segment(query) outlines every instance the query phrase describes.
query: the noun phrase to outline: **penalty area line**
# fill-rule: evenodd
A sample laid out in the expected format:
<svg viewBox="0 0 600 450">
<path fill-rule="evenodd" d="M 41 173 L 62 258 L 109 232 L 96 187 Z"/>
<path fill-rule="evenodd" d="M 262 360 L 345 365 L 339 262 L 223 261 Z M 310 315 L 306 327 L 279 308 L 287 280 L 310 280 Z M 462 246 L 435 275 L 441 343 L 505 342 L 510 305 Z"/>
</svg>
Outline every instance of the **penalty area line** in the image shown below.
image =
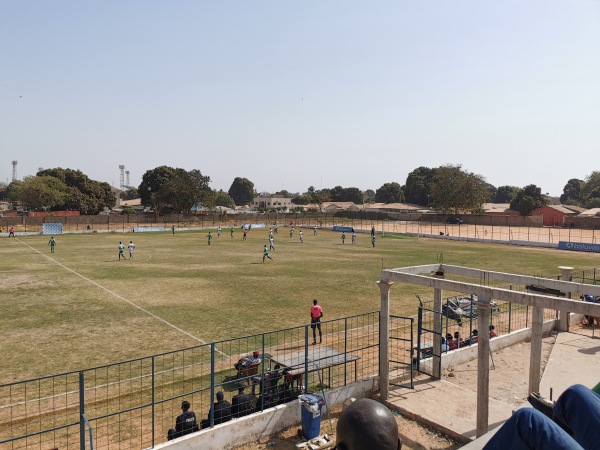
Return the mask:
<svg viewBox="0 0 600 450">
<path fill-rule="evenodd" d="M 187 336 L 203 344 L 208 344 L 208 343 L 164 319 L 154 314 L 115 292 L 114 292 L 107 288 L 79 273 L 65 265 L 57 261 L 26 243 L 18 239 L 16 240 L 66 270 L 83 279 L 93 285 L 101 289 L 115 297 L 125 302 L 166 325 Z M 230 356 L 215 348 L 215 351 L 226 357 Z"/>
</svg>

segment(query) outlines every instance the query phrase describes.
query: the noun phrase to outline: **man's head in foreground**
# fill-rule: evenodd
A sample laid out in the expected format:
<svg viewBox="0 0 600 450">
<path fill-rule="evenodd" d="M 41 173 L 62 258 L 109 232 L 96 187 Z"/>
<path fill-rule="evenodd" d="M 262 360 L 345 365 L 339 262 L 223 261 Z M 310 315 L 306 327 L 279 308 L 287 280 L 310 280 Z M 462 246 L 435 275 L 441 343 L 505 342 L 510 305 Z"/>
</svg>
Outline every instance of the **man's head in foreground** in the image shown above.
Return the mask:
<svg viewBox="0 0 600 450">
<path fill-rule="evenodd" d="M 336 432 L 336 449 L 341 450 L 401 450 L 402 442 L 398 435 L 398 429 L 396 421 L 389 409 L 375 400 L 363 398 L 355 401 L 345 410 L 338 421 Z"/>
</svg>

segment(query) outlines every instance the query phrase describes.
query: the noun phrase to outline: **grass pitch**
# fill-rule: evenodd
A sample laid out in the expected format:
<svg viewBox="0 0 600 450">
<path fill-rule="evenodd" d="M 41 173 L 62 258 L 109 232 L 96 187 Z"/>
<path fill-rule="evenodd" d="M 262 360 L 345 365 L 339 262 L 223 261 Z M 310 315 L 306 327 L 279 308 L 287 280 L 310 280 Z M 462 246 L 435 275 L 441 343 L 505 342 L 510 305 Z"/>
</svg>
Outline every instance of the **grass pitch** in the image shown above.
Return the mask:
<svg viewBox="0 0 600 450">
<path fill-rule="evenodd" d="M 291 239 L 287 228 L 280 228 L 270 260 L 262 261 L 263 246 L 268 243 L 268 229 L 252 229 L 244 242 L 239 227 L 230 239 L 228 228 L 224 228 L 220 239 L 213 228 L 211 246 L 207 245 L 207 230 L 197 232 L 116 234 L 58 235 L 55 253 L 50 253 L 49 235 L 0 240 L 0 322 L 0 339 L 3 356 L 0 361 L 0 383 L 26 379 L 90 367 L 187 347 L 213 341 L 306 324 L 312 299 L 317 298 L 324 309 L 324 320 L 377 310 L 379 306 L 379 290 L 376 284 L 382 268 L 435 263 L 442 253 L 444 263 L 531 275 L 554 275 L 562 264 L 578 269 L 596 266 L 597 255 L 555 250 L 410 238 L 396 239 L 378 237 L 373 249 L 368 234 L 358 234 L 356 246 L 351 244 L 349 233 L 343 246 L 339 233 L 320 230 L 316 237 L 311 229 L 304 229 L 304 244 L 299 241 L 298 228 Z M 419 287 L 397 284 L 391 289 L 393 314 L 414 315 L 417 311 L 416 293 L 430 299 L 432 293 Z M 127 245 L 131 239 L 136 245 L 133 260 L 118 261 L 119 240 Z"/>
</svg>

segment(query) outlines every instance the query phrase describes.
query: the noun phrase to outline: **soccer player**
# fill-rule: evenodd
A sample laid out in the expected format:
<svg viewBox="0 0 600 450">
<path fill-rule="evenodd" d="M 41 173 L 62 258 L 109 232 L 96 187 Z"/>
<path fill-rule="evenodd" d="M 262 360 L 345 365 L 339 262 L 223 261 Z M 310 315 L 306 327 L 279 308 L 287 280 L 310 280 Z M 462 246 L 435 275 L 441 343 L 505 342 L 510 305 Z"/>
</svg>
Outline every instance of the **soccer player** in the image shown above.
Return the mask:
<svg viewBox="0 0 600 450">
<path fill-rule="evenodd" d="M 318 229 L 316 225 L 314 227 L 313 235 L 316 236 L 317 236 L 318 232 Z"/>
<path fill-rule="evenodd" d="M 269 250 L 266 245 L 264 245 L 263 254 L 263 263 L 265 262 L 265 258 L 269 258 L 271 261 L 272 259 L 269 255 Z"/>
<path fill-rule="evenodd" d="M 342 239 L 342 243 L 345 244 L 345 239 L 346 235 L 345 237 L 345 232 L 342 232 L 341 239 Z"/>
<path fill-rule="evenodd" d="M 54 238 L 55 237 L 51 237 L 48 244 L 49 245 L 51 249 L 51 253 L 54 253 L 55 249 L 55 246 L 56 242 Z"/>
<path fill-rule="evenodd" d="M 234 229 L 232 226 L 230 229 L 230 237 L 233 238 L 234 230 Z"/>
<path fill-rule="evenodd" d="M 131 240 L 129 244 L 128 243 L 129 255 L 129 259 L 133 258 L 133 253 L 135 246 Z"/>
<path fill-rule="evenodd" d="M 217 230 L 218 236 L 218 238 L 220 238 L 221 232 L 221 227 L 219 226 Z"/>
<path fill-rule="evenodd" d="M 208 244 L 209 245 L 211 245 L 212 236 L 210 231 L 209 231 L 207 236 Z"/>
<path fill-rule="evenodd" d="M 14 229 L 12 226 L 9 230 L 9 236 L 7 237 L 11 237 L 16 238 L 15 234 Z"/>
<path fill-rule="evenodd" d="M 299 238 L 301 243 L 303 243 L 303 233 L 302 229 L 299 233 Z"/>
<path fill-rule="evenodd" d="M 269 250 L 275 250 L 274 243 L 274 239 L 272 235 L 269 240 L 270 242 Z"/>
<path fill-rule="evenodd" d="M 121 241 L 119 244 L 119 261 L 121 260 L 121 256 L 125 261 L 126 259 L 126 257 L 124 255 L 124 250 L 125 248 Z"/>
<path fill-rule="evenodd" d="M 293 236 L 294 231 L 294 227 L 292 226 L 290 230 L 290 238 L 294 237 Z"/>
<path fill-rule="evenodd" d="M 243 239 L 245 242 L 247 235 L 248 231 L 244 226 L 243 228 Z"/>
<path fill-rule="evenodd" d="M 274 233 L 277 234 L 278 234 L 278 225 L 276 224 L 274 224 Z"/>
<path fill-rule="evenodd" d="M 375 247 L 375 237 L 374 233 L 371 237 L 372 248 L 373 247 Z"/>
<path fill-rule="evenodd" d="M 351 236 L 352 243 L 353 245 L 356 244 L 356 234 L 353 232 Z"/>
</svg>

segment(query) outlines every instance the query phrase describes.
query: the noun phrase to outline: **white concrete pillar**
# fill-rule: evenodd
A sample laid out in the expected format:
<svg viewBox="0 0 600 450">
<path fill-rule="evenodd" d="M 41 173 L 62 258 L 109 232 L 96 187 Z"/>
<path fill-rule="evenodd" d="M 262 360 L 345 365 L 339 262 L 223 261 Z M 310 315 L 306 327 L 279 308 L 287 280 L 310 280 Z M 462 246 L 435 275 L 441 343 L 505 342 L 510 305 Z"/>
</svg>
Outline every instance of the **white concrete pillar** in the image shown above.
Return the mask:
<svg viewBox="0 0 600 450">
<path fill-rule="evenodd" d="M 393 282 L 377 281 L 380 289 L 380 307 L 379 330 L 379 373 L 380 395 L 382 400 L 387 400 L 389 393 L 389 323 L 390 309 L 389 292 Z"/>
<path fill-rule="evenodd" d="M 534 306 L 532 316 L 532 326 L 531 347 L 530 360 L 529 383 L 529 393 L 539 392 L 539 388 L 541 375 L 542 340 L 543 328 L 543 318 L 544 308 L 538 306 Z"/>
<path fill-rule="evenodd" d="M 559 310 L 559 323 L 558 327 L 559 331 L 563 332 L 569 331 L 569 311 L 565 310 Z M 559 269 L 561 273 L 561 281 L 572 281 L 572 271 L 575 269 L 572 267 L 564 266 L 560 266 Z M 565 298 L 572 299 L 572 293 L 568 292 Z"/>
<path fill-rule="evenodd" d="M 476 303 L 478 322 L 480 328 L 478 335 L 478 358 L 477 399 L 477 410 L 476 437 L 479 437 L 488 432 L 489 412 L 489 383 L 490 335 L 489 331 L 491 310 L 490 299 L 479 297 Z"/>
</svg>

